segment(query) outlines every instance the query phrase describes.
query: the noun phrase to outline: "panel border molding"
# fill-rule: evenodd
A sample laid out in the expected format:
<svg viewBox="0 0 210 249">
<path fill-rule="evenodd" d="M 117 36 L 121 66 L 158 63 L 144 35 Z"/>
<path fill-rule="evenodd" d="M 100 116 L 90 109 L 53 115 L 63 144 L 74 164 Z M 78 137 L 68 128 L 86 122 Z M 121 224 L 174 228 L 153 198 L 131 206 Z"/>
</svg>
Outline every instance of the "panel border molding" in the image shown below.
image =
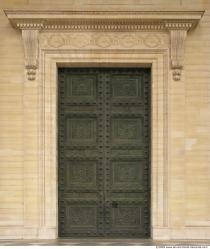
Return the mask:
<svg viewBox="0 0 210 249">
<path fill-rule="evenodd" d="M 113 32 L 122 31 L 168 31 L 170 36 L 170 55 L 171 59 L 170 62 L 174 81 L 177 81 L 181 79 L 181 73 L 183 69 L 184 55 L 184 48 L 185 40 L 188 31 L 192 30 L 196 26 L 203 15 L 205 11 L 121 11 L 117 12 L 113 11 L 64 11 L 18 10 L 4 10 L 13 27 L 22 30 L 23 41 L 25 50 L 25 67 L 28 80 L 35 80 L 38 67 L 37 58 L 38 60 L 38 38 L 40 29 L 43 32 L 53 30 L 61 31 L 65 30 L 69 32 L 74 31 L 115 31 Z"/>
<path fill-rule="evenodd" d="M 121 50 L 85 50 L 81 49 L 77 51 L 73 49 L 47 49 L 43 48 L 40 52 L 40 70 L 39 74 L 40 82 L 40 102 L 41 116 L 39 133 L 40 141 L 39 149 L 43 159 L 40 163 L 39 167 L 40 191 L 40 203 L 39 207 L 40 213 L 40 227 L 38 235 L 39 238 L 57 238 L 58 234 L 58 223 L 57 216 L 58 212 L 57 197 L 57 191 L 58 187 L 57 182 L 57 113 L 56 109 L 58 85 L 57 78 L 58 80 L 57 67 L 152 67 L 151 83 L 152 99 L 151 107 L 152 109 L 152 124 L 151 134 L 152 138 L 151 175 L 151 190 L 152 194 L 151 201 L 151 235 L 153 239 L 169 239 L 169 233 L 162 235 L 160 229 L 168 228 L 170 224 L 170 220 L 168 194 L 168 179 L 169 175 L 168 170 L 168 110 L 167 112 L 168 105 L 167 101 L 168 91 L 168 51 L 165 49 L 145 50 L 143 54 L 141 50 L 131 50 L 127 49 Z M 26 213 L 31 210 L 25 210 Z"/>
</svg>

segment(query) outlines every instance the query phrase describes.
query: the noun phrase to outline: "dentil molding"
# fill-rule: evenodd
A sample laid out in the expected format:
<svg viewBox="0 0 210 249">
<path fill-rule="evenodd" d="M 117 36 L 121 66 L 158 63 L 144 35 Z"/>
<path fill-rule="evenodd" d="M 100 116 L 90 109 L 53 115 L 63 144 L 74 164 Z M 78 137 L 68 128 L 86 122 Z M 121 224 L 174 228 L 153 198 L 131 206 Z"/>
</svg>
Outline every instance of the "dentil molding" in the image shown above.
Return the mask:
<svg viewBox="0 0 210 249">
<path fill-rule="evenodd" d="M 100 32 L 148 32 L 155 31 L 156 33 L 161 32 L 167 32 L 170 36 L 170 62 L 174 80 L 180 80 L 183 67 L 184 55 L 184 50 L 185 40 L 188 32 L 196 26 L 204 13 L 203 11 L 117 11 L 58 11 L 24 10 L 4 10 L 13 27 L 22 30 L 22 36 L 24 45 L 25 57 L 25 65 L 28 80 L 34 80 L 36 77 L 36 72 L 38 68 L 39 40 L 40 31 L 54 32 L 52 37 L 47 40 L 56 46 L 62 45 L 63 39 L 57 31 L 70 32 L 64 36 L 70 36 L 65 40 L 70 40 L 71 33 L 76 31 L 85 32 L 97 31 Z M 95 41 L 95 44 L 101 44 L 101 48 L 106 49 L 114 42 L 109 37 L 104 35 L 100 38 L 99 36 Z M 127 48 L 132 48 L 134 47 L 136 40 L 125 36 L 121 42 L 125 42 Z M 78 44 L 82 42 L 86 44 L 87 41 L 77 40 L 71 39 L 71 44 Z M 144 39 L 144 44 L 146 44 L 149 49 L 154 49 L 153 44 L 150 39 L 151 46 L 148 46 Z M 157 36 L 153 36 L 154 44 L 158 42 L 158 34 Z"/>
</svg>

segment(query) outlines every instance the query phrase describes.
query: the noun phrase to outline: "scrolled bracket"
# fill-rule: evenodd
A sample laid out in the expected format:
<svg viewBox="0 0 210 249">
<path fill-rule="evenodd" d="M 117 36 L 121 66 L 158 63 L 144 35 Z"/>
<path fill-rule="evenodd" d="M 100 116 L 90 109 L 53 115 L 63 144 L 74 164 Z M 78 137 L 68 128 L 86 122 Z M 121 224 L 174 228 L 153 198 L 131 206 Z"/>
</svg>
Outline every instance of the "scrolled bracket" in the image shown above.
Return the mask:
<svg viewBox="0 0 210 249">
<path fill-rule="evenodd" d="M 181 80 L 182 72 L 184 65 L 185 44 L 185 42 L 187 35 L 188 30 L 191 29 L 192 25 L 191 23 L 168 23 L 167 22 L 166 27 L 169 31 L 170 37 L 170 55 L 171 67 L 174 81 L 179 81 Z"/>
<path fill-rule="evenodd" d="M 27 79 L 31 81 L 36 79 L 37 72 L 38 66 L 39 45 L 39 34 L 40 26 L 35 26 L 23 25 L 22 27 L 21 25 L 22 32 L 22 36 L 24 48 L 25 62 L 25 67 L 26 71 Z"/>
<path fill-rule="evenodd" d="M 185 40 L 187 35 L 187 31 L 185 30 L 172 30 L 170 31 L 171 47 L 171 66 L 173 74 L 173 78 L 176 82 L 177 81 L 181 80 L 181 76 L 184 63 L 185 45 Z"/>
<path fill-rule="evenodd" d="M 142 31 L 147 32 L 153 31 L 157 32 L 168 31 L 170 35 L 170 54 L 171 68 L 173 72 L 173 79 L 177 81 L 181 79 L 184 60 L 184 46 L 187 32 L 195 27 L 204 14 L 204 11 L 127 11 L 123 12 L 105 11 L 87 11 L 43 10 L 6 10 L 4 11 L 14 28 L 21 29 L 24 44 L 25 56 L 25 67 L 27 71 L 28 80 L 33 80 L 36 78 L 36 74 L 38 67 L 39 39 L 39 30 L 48 31 L 82 31 L 80 32 L 87 31 L 93 32 L 98 31 L 109 31 L 113 32 L 118 31 L 122 32 L 133 31 Z M 104 49 L 109 45 L 109 41 L 102 39 L 98 42 L 102 44 L 100 48 Z M 59 46 L 59 39 L 57 43 L 55 46 Z M 151 46 L 150 49 L 154 49 Z"/>
</svg>

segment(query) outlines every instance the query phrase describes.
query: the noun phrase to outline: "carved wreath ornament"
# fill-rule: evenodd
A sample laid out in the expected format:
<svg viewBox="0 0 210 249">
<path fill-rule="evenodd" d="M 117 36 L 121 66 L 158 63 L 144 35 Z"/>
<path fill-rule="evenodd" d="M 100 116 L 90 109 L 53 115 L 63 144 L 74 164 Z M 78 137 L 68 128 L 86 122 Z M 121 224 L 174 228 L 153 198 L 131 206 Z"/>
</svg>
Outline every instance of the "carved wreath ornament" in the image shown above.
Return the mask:
<svg viewBox="0 0 210 249">
<path fill-rule="evenodd" d="M 175 12 L 165 11 L 126 11 L 122 12 L 100 11 L 45 11 L 14 10 L 10 11 L 4 11 L 13 26 L 18 29 L 22 30 L 22 34 L 25 56 L 25 67 L 28 80 L 35 80 L 38 67 L 40 45 L 39 47 L 40 31 L 44 34 L 47 33 L 47 46 L 56 49 L 70 48 L 79 49 L 85 48 L 86 49 L 142 49 L 140 48 L 155 49 L 159 48 L 166 43 L 162 36 L 169 33 L 170 43 L 166 46 L 170 48 L 170 61 L 174 81 L 180 80 L 184 62 L 184 51 L 185 41 L 188 31 L 195 27 L 202 16 L 204 12 L 200 11 L 179 11 Z M 77 34 L 73 34 L 76 30 Z M 107 34 L 108 32 L 113 34 Z"/>
<path fill-rule="evenodd" d="M 88 33 L 83 34 L 79 33 L 62 33 L 58 35 L 57 33 L 50 34 L 46 34 L 41 40 L 41 46 L 45 46 L 58 49 L 59 48 L 75 48 L 73 49 L 82 48 L 96 49 L 105 48 L 110 48 L 117 49 L 124 48 L 128 49 L 133 48 L 159 48 L 163 44 L 167 43 L 167 39 L 163 39 L 164 35 L 165 34 L 161 35 L 153 33 L 148 34 L 134 33 L 136 34 L 131 33 L 127 34 L 121 33 L 112 33 L 108 32 L 104 33 L 101 32 L 96 34 Z"/>
</svg>

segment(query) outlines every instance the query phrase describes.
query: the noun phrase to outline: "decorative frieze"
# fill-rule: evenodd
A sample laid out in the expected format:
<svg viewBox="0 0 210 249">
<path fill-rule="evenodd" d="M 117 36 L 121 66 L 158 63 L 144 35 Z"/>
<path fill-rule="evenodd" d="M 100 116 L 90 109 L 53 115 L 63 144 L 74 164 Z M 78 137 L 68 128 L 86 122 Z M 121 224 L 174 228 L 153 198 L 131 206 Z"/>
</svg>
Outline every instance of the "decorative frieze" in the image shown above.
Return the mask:
<svg viewBox="0 0 210 249">
<path fill-rule="evenodd" d="M 32 80 L 35 79 L 36 70 L 38 67 L 38 55 L 39 49 L 38 44 L 40 29 L 44 33 L 53 33 L 46 35 L 46 41 L 44 41 L 45 46 L 57 49 L 71 48 L 78 49 L 86 48 L 87 49 L 135 49 L 144 48 L 149 49 L 170 48 L 171 65 L 174 80 L 180 80 L 183 67 L 184 51 L 184 42 L 188 31 L 196 26 L 198 22 L 201 18 L 204 12 L 200 11 L 125 11 L 121 12 L 107 11 L 41 11 L 14 10 L 10 11 L 4 11 L 13 26 L 23 31 L 23 39 L 25 51 L 26 65 L 28 79 Z M 167 44 L 162 37 L 164 32 L 170 33 L 170 45 Z M 147 31 L 147 35 L 139 34 Z M 138 35 L 130 34 L 135 31 Z M 90 31 L 94 31 L 90 37 Z M 56 33 L 53 31 L 60 31 Z M 74 34 L 76 30 L 78 33 Z"/>
<path fill-rule="evenodd" d="M 164 48 L 169 46 L 168 38 L 168 34 L 164 32 L 160 33 L 154 32 L 146 33 L 148 32 L 131 32 L 127 33 L 119 32 L 99 32 L 95 33 L 85 32 L 87 33 L 79 32 L 59 32 L 59 34 L 54 32 L 52 33 L 47 32 L 41 34 L 40 39 L 40 44 L 41 48 L 48 48 L 63 49 L 61 48 L 70 49 L 79 49 L 83 48 L 90 49 L 123 49 L 121 48 L 130 49 L 134 48 L 139 49 L 149 48 L 147 49 L 154 48 Z"/>
</svg>

